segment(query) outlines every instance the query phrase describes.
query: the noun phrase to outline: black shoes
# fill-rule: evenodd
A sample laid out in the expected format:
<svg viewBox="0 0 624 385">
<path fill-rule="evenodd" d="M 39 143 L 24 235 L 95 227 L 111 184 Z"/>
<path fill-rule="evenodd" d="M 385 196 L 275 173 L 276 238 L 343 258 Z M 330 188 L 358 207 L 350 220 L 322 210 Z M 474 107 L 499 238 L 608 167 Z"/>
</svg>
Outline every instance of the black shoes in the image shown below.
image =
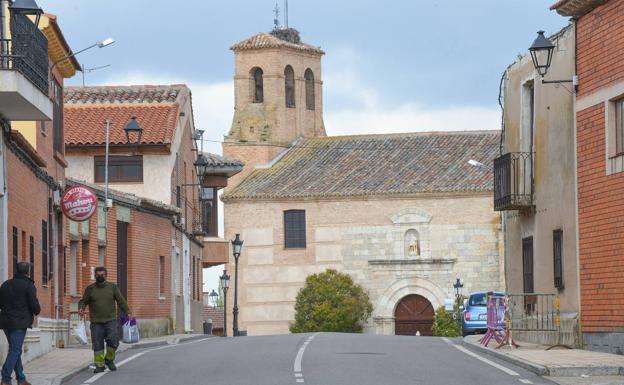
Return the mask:
<svg viewBox="0 0 624 385">
<path fill-rule="evenodd" d="M 99 367 L 101 366 L 96 366 L 96 369 L 95 367 L 94 372 L 95 374 L 104 372 L 105 370 L 105 368 L 103 366 Z"/>
<path fill-rule="evenodd" d="M 115 365 L 114 361 L 106 361 L 105 364 L 111 372 L 112 371 L 116 371 L 117 369 L 116 365 Z"/>
</svg>

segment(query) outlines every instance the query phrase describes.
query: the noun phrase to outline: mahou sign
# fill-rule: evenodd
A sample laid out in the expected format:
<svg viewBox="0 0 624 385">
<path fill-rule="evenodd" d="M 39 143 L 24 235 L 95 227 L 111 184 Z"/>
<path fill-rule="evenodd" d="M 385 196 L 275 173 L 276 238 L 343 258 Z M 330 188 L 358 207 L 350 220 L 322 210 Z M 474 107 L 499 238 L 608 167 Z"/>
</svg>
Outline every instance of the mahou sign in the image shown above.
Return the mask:
<svg viewBox="0 0 624 385">
<path fill-rule="evenodd" d="M 61 207 L 65 216 L 74 221 L 78 221 L 79 222 L 88 220 L 95 212 L 97 208 L 97 199 L 95 193 L 90 189 L 84 186 L 76 185 L 66 190 L 61 201 Z"/>
</svg>

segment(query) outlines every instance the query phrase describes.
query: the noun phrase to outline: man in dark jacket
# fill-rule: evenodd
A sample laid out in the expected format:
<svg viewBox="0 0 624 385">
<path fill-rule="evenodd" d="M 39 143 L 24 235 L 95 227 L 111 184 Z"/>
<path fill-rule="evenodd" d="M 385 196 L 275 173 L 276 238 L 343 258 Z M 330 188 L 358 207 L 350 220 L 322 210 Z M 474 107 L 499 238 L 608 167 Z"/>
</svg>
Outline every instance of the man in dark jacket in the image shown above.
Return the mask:
<svg viewBox="0 0 624 385">
<path fill-rule="evenodd" d="M 2 380 L 2 385 L 11 385 L 11 376 L 14 370 L 18 384 L 30 385 L 26 380 L 21 359 L 23 342 L 28 328 L 32 328 L 34 317 L 39 314 L 41 309 L 37 297 L 34 282 L 28 276 L 30 269 L 30 264 L 26 262 L 19 262 L 16 267 L 16 273 L 13 279 L 5 281 L 0 287 L 0 327 L 4 330 L 9 346 L 8 353 L 1 372 Z"/>
<path fill-rule="evenodd" d="M 91 325 L 90 326 L 92 342 L 92 347 L 94 354 L 95 373 L 99 373 L 104 371 L 104 364 L 112 371 L 116 371 L 116 367 L 114 362 L 117 348 L 119 344 L 117 316 L 117 306 L 130 317 L 131 313 L 125 300 L 118 287 L 115 283 L 106 281 L 107 271 L 105 267 L 97 267 L 95 270 L 95 276 L 96 282 L 87 287 L 79 304 L 79 312 L 81 317 L 84 313 L 84 309 L 89 305 Z"/>
</svg>

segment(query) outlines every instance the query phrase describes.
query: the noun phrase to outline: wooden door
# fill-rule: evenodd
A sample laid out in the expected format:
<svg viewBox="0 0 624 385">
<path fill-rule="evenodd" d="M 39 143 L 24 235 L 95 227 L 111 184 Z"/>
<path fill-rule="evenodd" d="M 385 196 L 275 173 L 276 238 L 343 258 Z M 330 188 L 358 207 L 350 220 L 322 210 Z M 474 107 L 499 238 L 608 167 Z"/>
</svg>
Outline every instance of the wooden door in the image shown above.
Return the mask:
<svg viewBox="0 0 624 385">
<path fill-rule="evenodd" d="M 123 296 L 127 301 L 128 295 L 128 245 L 128 223 L 119 221 L 117 221 L 117 284 Z"/>
<path fill-rule="evenodd" d="M 419 332 L 421 336 L 432 336 L 432 327 L 434 319 L 434 310 L 432 305 L 425 297 L 418 295 L 408 295 L 401 300 L 397 306 L 395 312 L 395 335 L 405 335 L 414 336 Z"/>
</svg>

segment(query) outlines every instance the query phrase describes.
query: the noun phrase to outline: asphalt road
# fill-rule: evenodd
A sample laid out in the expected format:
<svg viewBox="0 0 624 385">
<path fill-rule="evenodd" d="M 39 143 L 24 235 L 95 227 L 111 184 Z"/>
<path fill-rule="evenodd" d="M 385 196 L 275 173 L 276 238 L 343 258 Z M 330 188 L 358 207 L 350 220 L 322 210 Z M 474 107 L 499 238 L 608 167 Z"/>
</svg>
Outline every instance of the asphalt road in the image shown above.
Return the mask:
<svg viewBox="0 0 624 385">
<path fill-rule="evenodd" d="M 261 337 L 215 338 L 156 348 L 129 351 L 120 356 L 117 361 L 120 370 L 95 376 L 90 372 L 83 372 L 68 383 L 72 385 L 94 384 L 99 385 L 161 385 L 170 384 L 201 385 L 443 385 L 457 384 L 466 385 L 493 384 L 497 385 L 548 384 L 552 383 L 518 367 L 476 354 L 458 345 L 459 341 L 432 337 L 409 337 L 322 333 Z"/>
</svg>

